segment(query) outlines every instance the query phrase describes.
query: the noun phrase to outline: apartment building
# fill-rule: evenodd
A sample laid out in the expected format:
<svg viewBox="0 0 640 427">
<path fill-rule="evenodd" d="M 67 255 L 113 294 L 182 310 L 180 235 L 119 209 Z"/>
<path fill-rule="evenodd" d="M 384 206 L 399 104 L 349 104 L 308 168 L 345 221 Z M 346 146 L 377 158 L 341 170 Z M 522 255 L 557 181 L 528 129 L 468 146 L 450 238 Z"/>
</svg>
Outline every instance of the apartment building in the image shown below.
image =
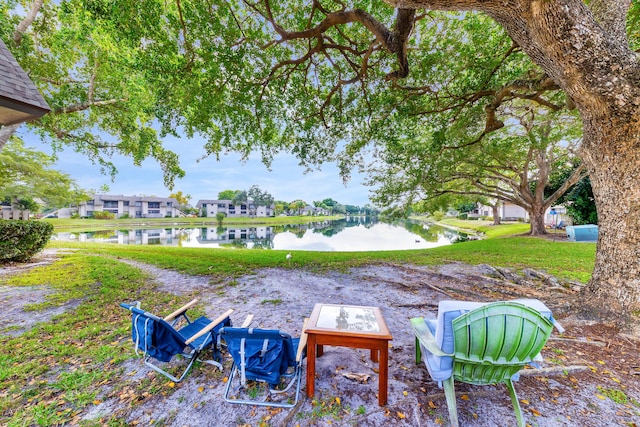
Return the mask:
<svg viewBox="0 0 640 427">
<path fill-rule="evenodd" d="M 273 205 L 269 206 L 259 205 L 254 204 L 252 200 L 249 200 L 245 203 L 234 205 L 232 200 L 199 200 L 196 205 L 196 208 L 199 209 L 203 216 L 208 217 L 214 217 L 219 213 L 224 213 L 226 216 L 233 217 L 243 216 L 248 217 L 269 217 L 274 216 L 274 211 L 275 207 Z"/>
<path fill-rule="evenodd" d="M 135 218 L 154 218 L 177 217 L 182 215 L 178 208 L 178 204 L 177 199 L 148 196 L 99 195 L 94 195 L 92 199 L 79 204 L 78 209 L 78 213 L 80 217 L 92 217 L 94 212 L 107 211 L 113 213 L 116 218 L 126 217 Z"/>
</svg>

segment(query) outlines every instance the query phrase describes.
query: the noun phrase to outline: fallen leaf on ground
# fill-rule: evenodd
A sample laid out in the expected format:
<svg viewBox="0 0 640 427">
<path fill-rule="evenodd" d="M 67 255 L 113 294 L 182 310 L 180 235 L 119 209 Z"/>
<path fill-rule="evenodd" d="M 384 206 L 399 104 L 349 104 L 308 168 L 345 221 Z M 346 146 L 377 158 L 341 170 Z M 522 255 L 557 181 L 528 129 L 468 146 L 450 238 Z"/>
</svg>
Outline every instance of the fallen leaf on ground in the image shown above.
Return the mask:
<svg viewBox="0 0 640 427">
<path fill-rule="evenodd" d="M 365 383 L 370 379 L 371 375 L 364 373 L 343 373 L 342 375 L 347 378 L 353 380 L 363 383 Z"/>
</svg>

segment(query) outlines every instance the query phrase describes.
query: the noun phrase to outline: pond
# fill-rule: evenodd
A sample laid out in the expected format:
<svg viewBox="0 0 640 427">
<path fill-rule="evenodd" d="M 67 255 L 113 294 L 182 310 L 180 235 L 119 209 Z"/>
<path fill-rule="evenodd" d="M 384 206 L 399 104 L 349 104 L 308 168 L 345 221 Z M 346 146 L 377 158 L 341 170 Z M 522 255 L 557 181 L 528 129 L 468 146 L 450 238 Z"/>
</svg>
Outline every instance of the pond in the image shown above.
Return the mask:
<svg viewBox="0 0 640 427">
<path fill-rule="evenodd" d="M 235 247 L 262 249 L 322 251 L 345 251 L 349 252 L 364 251 L 423 249 L 451 244 L 461 235 L 455 231 L 438 226 L 406 220 L 392 223 L 381 222 L 364 217 L 357 217 L 335 221 L 325 221 L 292 225 L 232 227 L 201 227 L 187 228 L 183 227 L 118 230 L 103 230 L 88 232 L 76 232 L 54 233 L 51 240 L 141 245 L 155 245 L 208 248 Z"/>
</svg>

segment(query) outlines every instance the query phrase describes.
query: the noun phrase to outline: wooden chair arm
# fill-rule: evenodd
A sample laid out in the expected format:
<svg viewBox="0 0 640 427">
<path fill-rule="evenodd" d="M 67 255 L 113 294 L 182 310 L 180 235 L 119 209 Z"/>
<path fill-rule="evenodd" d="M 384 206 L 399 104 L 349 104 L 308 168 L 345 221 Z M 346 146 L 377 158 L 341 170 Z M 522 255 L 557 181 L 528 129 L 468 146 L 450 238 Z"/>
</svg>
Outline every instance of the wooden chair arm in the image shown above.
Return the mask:
<svg viewBox="0 0 640 427">
<path fill-rule="evenodd" d="M 309 319 L 305 317 L 303 324 L 303 326 L 298 346 L 298 348 L 296 356 L 296 363 L 300 363 L 302 356 L 302 354 L 307 344 L 307 341 L 308 337 L 306 331 L 307 326 Z"/>
<path fill-rule="evenodd" d="M 244 321 L 240 327 L 243 328 L 248 328 L 251 323 L 252 323 L 254 316 L 253 314 L 249 314 Z"/>
<path fill-rule="evenodd" d="M 198 338 L 206 334 L 232 314 L 234 311 L 233 309 L 229 309 L 223 314 L 211 322 L 211 323 L 195 334 L 192 337 L 185 341 L 185 344 L 188 345 L 194 341 Z"/>
<path fill-rule="evenodd" d="M 172 320 L 176 317 L 182 314 L 195 305 L 198 301 L 198 299 L 194 299 L 182 307 L 173 312 L 164 318 L 164 320 L 168 322 Z"/>
</svg>

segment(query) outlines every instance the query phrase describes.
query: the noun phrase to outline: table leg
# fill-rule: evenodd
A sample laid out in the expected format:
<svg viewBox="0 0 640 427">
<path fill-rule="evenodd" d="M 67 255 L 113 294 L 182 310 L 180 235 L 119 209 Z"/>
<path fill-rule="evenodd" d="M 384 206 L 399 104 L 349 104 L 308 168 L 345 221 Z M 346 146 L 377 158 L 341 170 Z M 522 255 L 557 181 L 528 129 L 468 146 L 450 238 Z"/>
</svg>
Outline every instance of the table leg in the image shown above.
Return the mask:
<svg viewBox="0 0 640 427">
<path fill-rule="evenodd" d="M 317 345 L 316 357 L 321 357 L 323 355 L 324 351 L 324 346 L 319 344 L 320 345 Z"/>
<path fill-rule="evenodd" d="M 386 342 L 384 344 L 384 348 L 380 349 L 379 374 L 379 406 L 383 406 L 387 404 L 387 397 L 388 375 L 388 346 Z"/>
<path fill-rule="evenodd" d="M 370 353 L 370 357 L 372 362 L 377 363 L 379 360 L 378 356 L 379 352 L 379 350 L 375 349 L 371 349 Z"/>
<path fill-rule="evenodd" d="M 306 357 L 307 361 L 307 374 L 306 383 L 307 397 L 313 398 L 314 394 L 315 378 L 315 370 L 316 348 L 316 339 L 314 335 L 309 334 L 307 344 L 307 353 Z"/>
</svg>

